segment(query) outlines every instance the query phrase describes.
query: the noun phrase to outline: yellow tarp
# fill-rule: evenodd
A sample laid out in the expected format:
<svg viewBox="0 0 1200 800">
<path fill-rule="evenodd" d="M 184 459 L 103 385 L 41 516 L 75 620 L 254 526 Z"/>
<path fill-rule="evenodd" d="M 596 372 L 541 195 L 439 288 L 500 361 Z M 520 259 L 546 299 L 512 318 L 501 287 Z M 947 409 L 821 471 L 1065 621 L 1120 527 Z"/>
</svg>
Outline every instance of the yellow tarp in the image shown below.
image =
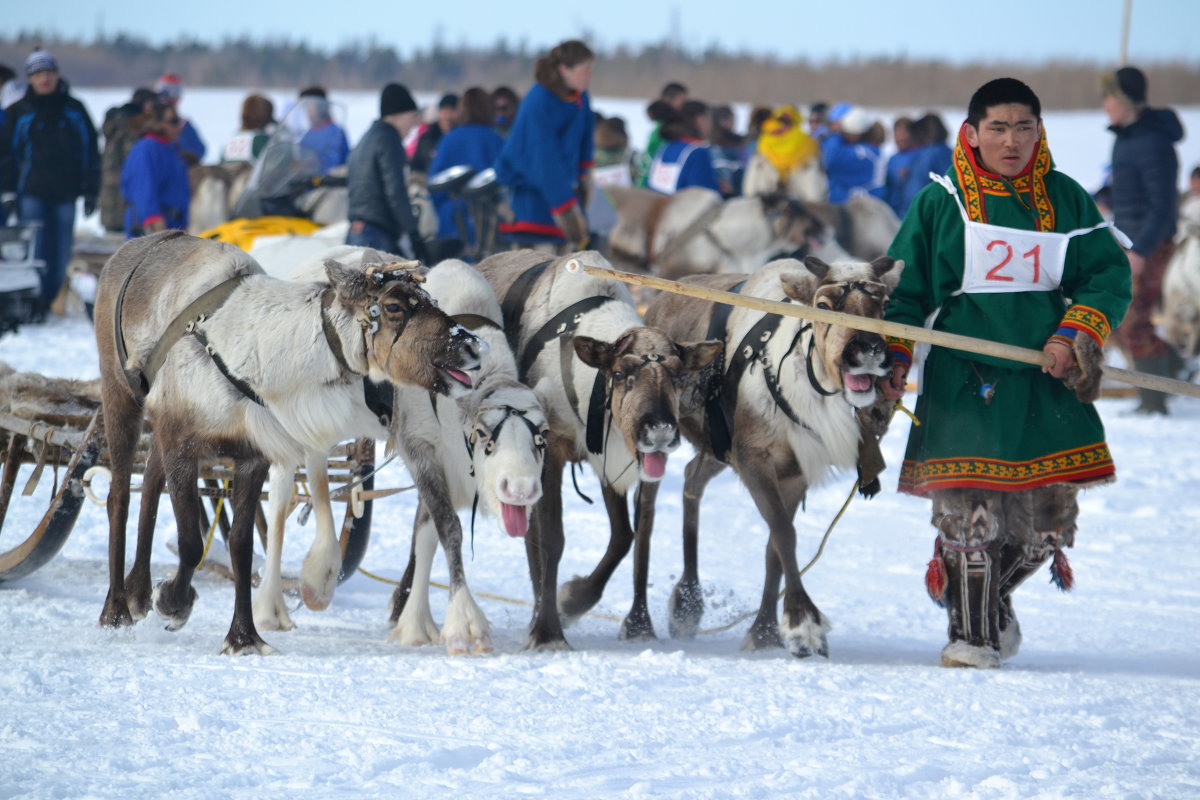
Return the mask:
<svg viewBox="0 0 1200 800">
<path fill-rule="evenodd" d="M 248 252 L 257 237 L 267 235 L 284 235 L 289 234 L 308 235 L 322 227 L 309 219 L 298 217 L 268 216 L 254 219 L 238 218 L 199 233 L 200 237 L 232 244 Z"/>
</svg>

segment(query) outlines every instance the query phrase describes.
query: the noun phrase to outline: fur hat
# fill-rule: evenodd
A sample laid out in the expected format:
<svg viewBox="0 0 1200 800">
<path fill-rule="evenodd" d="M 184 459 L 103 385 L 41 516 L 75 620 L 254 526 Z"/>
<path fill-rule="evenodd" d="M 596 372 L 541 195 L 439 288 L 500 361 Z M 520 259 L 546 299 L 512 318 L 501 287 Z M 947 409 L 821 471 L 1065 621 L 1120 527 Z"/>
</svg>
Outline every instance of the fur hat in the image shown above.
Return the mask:
<svg viewBox="0 0 1200 800">
<path fill-rule="evenodd" d="M 1135 67 L 1123 67 L 1114 71 L 1106 73 L 1101 77 L 1101 87 L 1104 94 L 1112 95 L 1132 107 L 1137 108 L 1146 105 L 1147 87 L 1147 81 L 1143 72 Z"/>
<path fill-rule="evenodd" d="M 445 93 L 440 99 L 438 105 L 438 109 L 456 109 L 459 101 L 458 95 L 453 93 Z"/>
<path fill-rule="evenodd" d="M 380 118 L 395 114 L 418 110 L 417 106 L 407 88 L 399 83 L 389 83 L 382 91 L 380 99 Z"/>
<path fill-rule="evenodd" d="M 59 71 L 58 65 L 54 57 L 48 51 L 41 49 L 37 49 L 28 56 L 25 63 L 25 72 L 26 76 L 31 76 L 36 73 L 42 71 Z"/>
<path fill-rule="evenodd" d="M 840 121 L 841 130 L 845 133 L 853 135 L 863 135 L 871 128 L 872 121 L 864 110 L 858 106 L 853 106 L 841 116 Z"/>
</svg>

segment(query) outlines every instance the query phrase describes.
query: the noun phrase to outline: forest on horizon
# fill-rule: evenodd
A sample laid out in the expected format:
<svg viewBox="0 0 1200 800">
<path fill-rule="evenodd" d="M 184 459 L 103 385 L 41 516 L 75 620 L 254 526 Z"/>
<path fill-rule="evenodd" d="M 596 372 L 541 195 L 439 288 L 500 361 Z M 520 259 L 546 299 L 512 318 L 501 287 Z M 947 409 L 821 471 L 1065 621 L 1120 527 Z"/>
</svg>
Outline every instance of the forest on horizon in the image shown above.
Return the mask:
<svg viewBox="0 0 1200 800">
<path fill-rule="evenodd" d="M 523 94 L 532 81 L 533 64 L 540 53 L 523 42 L 514 44 L 502 38 L 489 48 L 449 46 L 436 42 L 405 57 L 394 48 L 371 39 L 327 50 L 287 39 L 258 41 L 245 37 L 213 44 L 185 38 L 161 46 L 122 32 L 86 41 L 45 36 L 35 31 L 0 36 L 0 61 L 18 70 L 37 44 L 52 50 L 67 81 L 80 86 L 148 86 L 165 70 L 181 74 L 187 86 L 285 88 L 320 85 L 332 90 L 367 90 L 398 80 L 414 91 L 458 91 L 476 85 L 491 89 L 506 84 Z M 603 96 L 655 98 L 664 83 L 675 80 L 688 86 L 692 95 L 716 103 L 809 103 L 819 100 L 846 100 L 877 107 L 960 105 L 983 82 L 1003 74 L 1018 77 L 1034 87 L 1045 106 L 1060 109 L 1096 108 L 1100 102 L 1099 75 L 1112 65 L 1054 59 L 1034 64 L 992 61 L 963 64 L 889 57 L 831 61 L 781 60 L 758 54 L 726 51 L 716 46 L 692 53 L 666 42 L 638 47 L 599 48 L 591 93 Z M 1151 105 L 1200 105 L 1200 62 L 1143 64 L 1149 81 Z"/>
</svg>

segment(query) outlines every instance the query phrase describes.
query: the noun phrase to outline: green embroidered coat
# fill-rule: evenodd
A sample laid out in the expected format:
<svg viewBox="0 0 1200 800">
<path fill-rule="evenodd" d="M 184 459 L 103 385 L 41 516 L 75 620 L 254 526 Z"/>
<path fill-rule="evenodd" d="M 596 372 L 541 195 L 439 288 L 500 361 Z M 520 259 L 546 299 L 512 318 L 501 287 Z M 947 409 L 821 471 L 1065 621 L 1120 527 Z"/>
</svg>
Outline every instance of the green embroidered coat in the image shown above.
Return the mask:
<svg viewBox="0 0 1200 800">
<path fill-rule="evenodd" d="M 1083 485 L 1110 481 L 1116 475 L 1099 416 L 1092 405 L 1080 403 L 1061 381 L 1041 372 L 1040 367 L 933 346 L 926 356 L 915 413 L 920 424 L 912 426 L 898 490 L 922 496 L 934 489 L 971 487 L 1016 491 L 1068 480 Z M 951 295 L 962 286 L 965 225 L 953 196 L 935 182 L 918 193 L 888 254 L 906 264 L 885 316 L 888 320 L 921 326 L 936 312 L 929 328 L 1040 350 L 1051 335 L 1090 335 L 1102 344 L 1123 316 L 1131 296 L 1129 261 L 1107 227 L 1070 240 L 1060 291 Z M 1065 232 L 1098 224 L 1103 220 L 1089 194 L 1069 177 L 1053 170 L 1043 141 L 1035 161 L 1043 157 L 1043 166 L 1007 182 L 977 168 L 960 143 L 950 174 L 974 219 L 1000 226 Z M 898 358 L 911 358 L 913 343 L 894 339 L 889 342 Z"/>
</svg>

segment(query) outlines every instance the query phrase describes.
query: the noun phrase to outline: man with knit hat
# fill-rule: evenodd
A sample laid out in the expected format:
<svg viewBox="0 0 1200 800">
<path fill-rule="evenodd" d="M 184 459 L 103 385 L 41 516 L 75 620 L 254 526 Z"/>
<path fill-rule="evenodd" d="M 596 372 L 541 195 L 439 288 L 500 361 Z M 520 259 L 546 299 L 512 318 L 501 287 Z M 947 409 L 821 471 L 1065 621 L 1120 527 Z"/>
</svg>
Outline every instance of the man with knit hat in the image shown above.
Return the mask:
<svg viewBox="0 0 1200 800">
<path fill-rule="evenodd" d="M 181 116 L 182 127 L 175 145 L 188 166 L 194 166 L 202 161 L 206 152 L 206 146 L 196 129 L 189 120 Z M 181 77 L 174 73 L 168 72 L 161 75 L 155 83 L 160 102 L 174 109 L 179 114 L 178 106 L 182 97 L 183 85 Z"/>
<path fill-rule="evenodd" d="M 419 121 L 418 108 L 407 88 L 397 83 L 390 83 L 382 91 L 380 101 L 380 118 L 374 122 L 351 152 L 348 161 L 348 214 L 351 224 L 346 244 L 371 247 L 383 252 L 415 257 L 424 262 L 429 257 L 420 237 L 407 190 L 408 166 L 403 140 Z M 402 246 L 402 239 L 408 239 L 408 248 Z"/>
<path fill-rule="evenodd" d="M 60 78 L 58 65 L 53 55 L 38 48 L 27 59 L 24 70 L 29 84 L 24 96 L 10 107 L 0 130 L 0 197 L 5 221 L 15 211 L 23 224 L 39 223 L 37 249 L 46 266 L 41 276 L 41 292 L 38 314 L 44 314 L 61 289 L 72 250 L 77 198 L 84 197 L 84 212 L 90 215 L 95 209 L 100 183 L 100 162 L 95 129 L 85 107 L 68 93 L 68 83 Z"/>
<path fill-rule="evenodd" d="M 1177 217 L 1178 160 L 1174 145 L 1183 137 L 1183 126 L 1173 109 L 1148 108 L 1146 76 L 1136 67 L 1127 66 L 1102 75 L 1103 107 L 1111 122 L 1110 129 L 1116 136 L 1112 154 L 1111 198 L 1115 225 L 1133 241 L 1128 253 L 1135 295 L 1123 323 L 1115 332 L 1118 343 L 1137 371 L 1170 377 L 1174 375 L 1177 356 L 1157 334 L 1151 316 L 1161 302 L 1163 276 L 1173 251 Z M 1135 413 L 1166 415 L 1166 394 L 1139 388 L 1140 401 Z"/>
</svg>

